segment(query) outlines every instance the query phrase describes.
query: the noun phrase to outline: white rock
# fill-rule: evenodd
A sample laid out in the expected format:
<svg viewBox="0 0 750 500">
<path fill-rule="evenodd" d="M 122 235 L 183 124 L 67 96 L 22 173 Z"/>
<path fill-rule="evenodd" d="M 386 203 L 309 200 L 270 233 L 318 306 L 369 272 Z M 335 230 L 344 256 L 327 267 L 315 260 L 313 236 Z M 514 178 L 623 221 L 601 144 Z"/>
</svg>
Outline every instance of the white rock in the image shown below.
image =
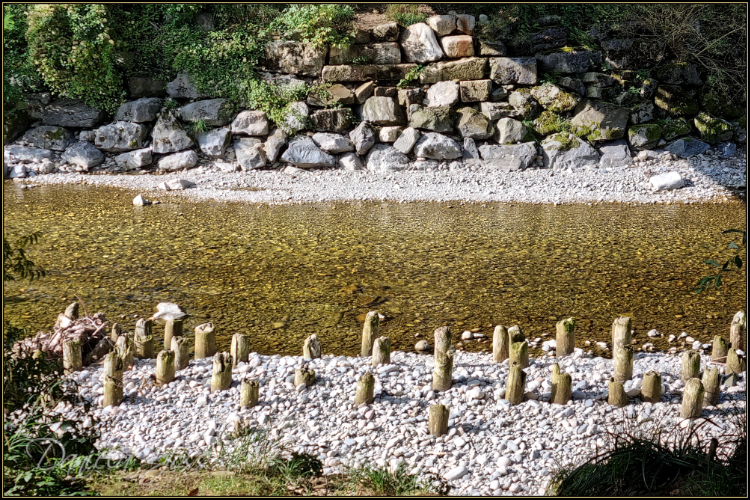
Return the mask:
<svg viewBox="0 0 750 500">
<path fill-rule="evenodd" d="M 143 197 L 143 196 L 139 194 L 133 200 L 133 205 L 136 206 L 142 206 L 149 205 L 151 202 Z"/>
<path fill-rule="evenodd" d="M 683 187 L 684 181 L 678 172 L 669 172 L 650 177 L 650 182 L 657 191 L 677 189 Z"/>
<path fill-rule="evenodd" d="M 470 331 L 464 331 L 462 334 L 461 339 L 464 340 L 472 340 L 474 337 L 473 333 Z"/>
<path fill-rule="evenodd" d="M 459 466 L 452 469 L 447 473 L 443 476 L 445 480 L 450 481 L 457 479 L 469 473 L 468 469 L 464 466 Z"/>
</svg>

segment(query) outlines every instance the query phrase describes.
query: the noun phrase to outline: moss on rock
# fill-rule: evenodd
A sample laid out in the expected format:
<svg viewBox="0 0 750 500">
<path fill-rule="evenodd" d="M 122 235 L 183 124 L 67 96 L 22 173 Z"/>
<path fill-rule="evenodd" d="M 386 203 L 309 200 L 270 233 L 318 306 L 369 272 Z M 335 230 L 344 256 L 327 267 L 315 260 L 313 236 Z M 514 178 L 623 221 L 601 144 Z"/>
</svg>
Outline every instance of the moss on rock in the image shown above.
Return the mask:
<svg viewBox="0 0 750 500">
<path fill-rule="evenodd" d="M 678 116 L 696 116 L 699 112 L 699 107 L 698 102 L 679 87 L 675 86 L 664 85 L 659 87 L 656 91 L 654 99 L 655 105 L 671 115 Z"/>
<path fill-rule="evenodd" d="M 728 140 L 732 138 L 734 130 L 731 124 L 725 120 L 712 116 L 704 111 L 694 118 L 694 123 L 702 139 L 708 142 L 716 142 Z"/>
<path fill-rule="evenodd" d="M 537 133 L 543 136 L 549 135 L 555 133 L 561 132 L 563 129 L 564 120 L 558 115 L 550 111 L 543 111 L 540 115 L 533 123 L 534 129 Z"/>
<path fill-rule="evenodd" d="M 662 136 L 666 141 L 670 141 L 678 137 L 686 135 L 690 133 L 692 129 L 688 120 L 682 117 L 677 117 L 679 118 L 667 119 L 662 131 Z"/>
<path fill-rule="evenodd" d="M 581 143 L 574 135 L 567 133 L 559 133 L 549 137 L 548 140 L 557 142 L 560 146 L 556 146 L 553 144 L 547 146 L 547 149 L 553 150 L 566 151 L 580 147 Z"/>
<path fill-rule="evenodd" d="M 628 141 L 632 148 L 639 150 L 651 149 L 657 145 L 662 133 L 662 127 L 656 124 L 643 124 L 631 126 L 628 132 Z"/>
</svg>

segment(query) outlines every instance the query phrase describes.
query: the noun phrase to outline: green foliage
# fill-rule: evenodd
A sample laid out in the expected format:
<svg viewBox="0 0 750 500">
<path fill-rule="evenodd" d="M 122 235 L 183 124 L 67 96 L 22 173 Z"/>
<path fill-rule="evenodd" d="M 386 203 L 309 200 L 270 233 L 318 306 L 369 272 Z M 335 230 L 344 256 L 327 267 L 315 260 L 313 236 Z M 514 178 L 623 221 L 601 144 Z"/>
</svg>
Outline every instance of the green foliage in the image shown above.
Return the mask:
<svg viewBox="0 0 750 500">
<path fill-rule="evenodd" d="M 543 77 L 540 80 L 540 84 L 543 85 L 552 85 L 557 83 L 560 79 L 561 75 L 557 72 L 553 72 L 552 74 L 544 73 Z"/>
<path fill-rule="evenodd" d="M 399 81 L 396 87 L 400 89 L 410 86 L 419 80 L 419 76 L 426 66 L 421 65 L 417 65 L 416 67 L 411 69 L 405 74 L 404 78 Z"/>
<path fill-rule="evenodd" d="M 718 289 L 721 284 L 721 276 L 723 272 L 730 272 L 735 269 L 741 272 L 743 262 L 739 254 L 740 246 L 733 241 L 728 244 L 727 249 L 736 250 L 735 255 L 731 256 L 723 265 L 715 260 L 704 260 L 705 263 L 718 269 L 717 274 L 703 277 L 696 285 L 696 295 L 709 288 L 713 281 L 714 289 Z M 738 233 L 742 235 L 742 240 L 741 245 L 746 245 L 746 231 L 735 229 L 731 229 L 721 232 L 724 234 Z"/>
<path fill-rule="evenodd" d="M 15 281 L 17 277 L 23 280 L 28 279 L 30 283 L 35 279 L 40 278 L 45 276 L 45 270 L 29 259 L 26 254 L 26 247 L 37 243 L 37 242 L 42 233 L 37 231 L 16 240 L 15 244 L 11 244 L 5 236 L 3 238 L 4 249 L 3 262 L 4 267 L 3 282 L 11 281 Z"/>
<path fill-rule="evenodd" d="M 303 118 L 299 113 L 290 109 L 290 104 L 293 102 L 304 100 L 308 94 L 313 89 L 308 85 L 304 84 L 296 86 L 282 86 L 262 80 L 251 80 L 249 83 L 249 92 L 247 96 L 247 101 L 251 108 L 265 112 L 269 119 L 273 121 L 277 126 L 283 129 L 287 132 L 294 132 L 297 130 L 291 130 L 286 123 L 286 117 L 292 115 L 299 119 Z"/>
<path fill-rule="evenodd" d="M 388 4 L 386 8 L 385 15 L 389 20 L 397 22 L 400 26 L 407 27 L 413 24 L 423 22 L 427 19 L 427 15 L 419 11 L 419 4 Z"/>
<path fill-rule="evenodd" d="M 367 56 L 355 56 L 350 62 L 351 65 L 364 65 L 370 63 L 370 58 Z"/>
<path fill-rule="evenodd" d="M 199 119 L 199 120 L 190 124 L 188 128 L 188 134 L 196 140 L 199 135 L 208 131 L 210 127 L 206 123 L 204 119 Z"/>
<path fill-rule="evenodd" d="M 433 488 L 419 480 L 418 476 L 406 473 L 405 465 L 402 463 L 394 472 L 386 468 L 374 468 L 367 466 L 360 469 L 350 469 L 350 480 L 353 486 L 357 486 L 375 492 L 373 494 L 389 496 L 412 495 L 419 493 L 433 493 Z"/>
<path fill-rule="evenodd" d="M 3 99 L 6 113 L 15 105 L 21 101 L 23 93 L 41 91 L 43 82 L 28 56 L 28 45 L 25 38 L 25 34 L 28 27 L 26 19 L 26 13 L 30 5 L 26 4 L 5 4 L 3 8 L 3 27 L 4 31 L 3 46 Z"/>
<path fill-rule="evenodd" d="M 292 480 L 301 477 L 305 477 L 320 476 L 322 472 L 323 466 L 322 462 L 316 457 L 307 453 L 292 452 L 291 459 L 285 459 L 281 457 L 277 457 L 271 461 L 269 468 L 272 473 L 276 473 L 288 480 Z"/>
<path fill-rule="evenodd" d="M 289 39 L 297 39 L 301 41 L 321 45 L 328 43 L 337 47 L 346 47 L 354 42 L 354 36 L 352 26 L 352 22 L 354 18 L 354 11 L 351 6 L 339 4 L 292 4 L 283 11 L 280 16 L 275 19 L 274 27 L 282 32 L 282 37 Z"/>
<path fill-rule="evenodd" d="M 169 98 L 164 101 L 164 109 L 169 112 L 170 111 L 176 110 L 179 106 L 178 102 L 171 98 Z"/>
</svg>

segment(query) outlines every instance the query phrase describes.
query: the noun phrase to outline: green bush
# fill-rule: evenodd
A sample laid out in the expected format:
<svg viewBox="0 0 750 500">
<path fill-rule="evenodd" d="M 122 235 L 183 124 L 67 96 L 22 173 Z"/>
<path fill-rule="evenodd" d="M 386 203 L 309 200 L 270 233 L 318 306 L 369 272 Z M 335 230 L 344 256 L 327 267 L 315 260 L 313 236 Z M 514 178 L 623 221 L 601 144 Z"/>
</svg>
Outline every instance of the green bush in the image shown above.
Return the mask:
<svg viewBox="0 0 750 500">
<path fill-rule="evenodd" d="M 30 5 L 22 4 L 3 5 L 4 16 L 3 20 L 4 36 L 3 40 L 4 66 L 3 100 L 7 112 L 16 104 L 22 101 L 23 93 L 38 91 L 42 89 L 43 82 L 28 56 L 28 47 L 25 36 L 28 26 L 25 15 Z"/>
<path fill-rule="evenodd" d="M 354 36 L 352 28 L 352 22 L 354 18 L 354 11 L 351 6 L 338 4 L 293 4 L 284 10 L 275 20 L 274 27 L 280 30 L 283 38 L 294 39 L 319 45 L 328 43 L 338 47 L 344 47 L 354 43 Z"/>
<path fill-rule="evenodd" d="M 427 15 L 419 11 L 419 4 L 388 4 L 385 13 L 386 17 L 391 20 L 396 22 L 403 27 L 407 27 L 413 24 L 423 22 L 427 19 Z"/>
</svg>

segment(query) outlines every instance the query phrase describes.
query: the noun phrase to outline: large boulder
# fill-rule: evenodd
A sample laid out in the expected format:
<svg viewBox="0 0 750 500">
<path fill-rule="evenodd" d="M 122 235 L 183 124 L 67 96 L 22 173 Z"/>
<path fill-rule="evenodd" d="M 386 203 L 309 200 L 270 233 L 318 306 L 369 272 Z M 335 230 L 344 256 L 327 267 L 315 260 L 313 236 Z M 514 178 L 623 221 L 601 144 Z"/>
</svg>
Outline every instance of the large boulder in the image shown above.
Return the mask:
<svg viewBox="0 0 750 500">
<path fill-rule="evenodd" d="M 266 155 L 266 148 L 260 139 L 253 137 L 245 137 L 234 140 L 234 144 L 235 156 L 242 170 L 245 171 L 266 167 L 268 164 L 268 158 Z"/>
<path fill-rule="evenodd" d="M 526 126 L 522 122 L 509 118 L 501 118 L 496 124 L 496 131 L 494 139 L 499 145 L 510 145 L 523 142 L 524 139 L 528 133 Z"/>
<path fill-rule="evenodd" d="M 203 93 L 199 92 L 195 84 L 191 80 L 189 74 L 186 72 L 179 72 L 174 81 L 167 83 L 167 93 L 171 98 L 190 99 L 200 99 L 207 96 Z"/>
<path fill-rule="evenodd" d="M 188 150 L 168 155 L 162 158 L 158 163 L 158 169 L 164 171 L 175 171 L 193 168 L 193 167 L 197 165 L 198 159 L 197 153 L 192 150 Z"/>
<path fill-rule="evenodd" d="M 557 51 L 549 53 L 538 53 L 534 55 L 537 61 L 537 71 L 540 73 L 582 73 L 586 72 L 592 67 L 598 66 L 601 62 L 601 52 L 571 49 L 564 51 Z"/>
<path fill-rule="evenodd" d="M 269 122 L 264 111 L 244 110 L 238 114 L 232 122 L 231 127 L 231 132 L 234 134 L 243 134 L 251 136 L 264 136 L 268 134 L 269 130 Z"/>
<path fill-rule="evenodd" d="M 531 95 L 547 110 L 556 113 L 562 113 L 573 110 L 580 100 L 575 95 L 563 91 L 555 85 L 551 84 L 547 84 L 530 89 Z"/>
<path fill-rule="evenodd" d="M 178 115 L 183 121 L 195 123 L 202 120 L 206 125 L 214 127 L 222 127 L 230 122 L 234 108 L 228 99 L 218 98 L 193 102 L 179 109 Z"/>
<path fill-rule="evenodd" d="M 389 144 L 377 144 L 372 147 L 367 155 L 366 164 L 369 171 L 381 173 L 392 171 L 405 170 L 409 165 L 409 158 Z"/>
<path fill-rule="evenodd" d="M 492 80 L 461 81 L 459 84 L 460 96 L 462 102 L 466 103 L 471 102 L 478 102 L 487 101 L 490 97 L 492 90 Z"/>
<path fill-rule="evenodd" d="M 712 143 L 730 140 L 734 134 L 734 127 L 726 120 L 712 116 L 704 111 L 694 118 L 694 124 L 700 135 L 701 139 L 706 141 Z"/>
<path fill-rule="evenodd" d="M 105 111 L 91 107 L 77 100 L 64 98 L 53 101 L 44 109 L 43 125 L 47 125 L 77 128 L 94 128 L 103 122 L 106 116 Z"/>
<path fill-rule="evenodd" d="M 127 152 L 116 156 L 115 159 L 117 166 L 125 170 L 135 170 L 149 165 L 152 163 L 153 159 L 151 148 L 144 148 L 138 150 Z"/>
<path fill-rule="evenodd" d="M 283 129 L 277 128 L 271 132 L 266 139 L 264 146 L 265 155 L 270 163 L 274 163 L 277 159 L 279 154 L 284 146 L 286 146 L 288 137 L 286 133 Z"/>
<path fill-rule="evenodd" d="M 449 133 L 453 131 L 454 114 L 449 106 L 432 108 L 430 107 L 420 107 L 410 113 L 409 120 L 409 126 L 418 129 L 424 129 L 436 132 Z"/>
<path fill-rule="evenodd" d="M 374 80 L 378 79 L 378 74 L 377 67 L 372 65 L 327 65 L 322 70 L 322 80 L 325 82 L 364 82 L 370 80 Z"/>
<path fill-rule="evenodd" d="M 157 121 L 152 132 L 152 149 L 154 153 L 159 154 L 173 153 L 193 146 L 193 142 L 174 116 L 169 113 L 164 113 Z"/>
<path fill-rule="evenodd" d="M 438 42 L 432 29 L 426 23 L 417 23 L 406 27 L 401 34 L 400 41 L 403 50 L 407 61 L 421 64 L 440 60 L 444 54 Z"/>
<path fill-rule="evenodd" d="M 197 138 L 198 144 L 202 152 L 207 156 L 216 158 L 224 156 L 226 149 L 230 145 L 232 135 L 229 127 L 222 127 L 206 132 L 200 133 Z"/>
<path fill-rule="evenodd" d="M 487 58 L 479 57 L 469 57 L 451 61 L 441 61 L 427 65 L 419 75 L 420 83 L 425 84 L 435 83 L 448 80 L 480 80 L 485 78 L 487 63 Z"/>
<path fill-rule="evenodd" d="M 452 33 L 456 28 L 456 17 L 451 14 L 446 15 L 436 15 L 428 17 L 425 22 L 438 36 L 443 37 Z"/>
<path fill-rule="evenodd" d="M 288 41 L 273 41 L 265 44 L 265 57 L 264 66 L 268 69 L 285 73 L 317 77 L 321 75 L 321 71 L 325 62 L 327 47 L 324 45 L 316 45 L 311 43 L 307 43 Z"/>
<path fill-rule="evenodd" d="M 364 103 L 362 111 L 362 119 L 376 125 L 403 125 L 406 119 L 402 110 L 394 98 L 382 96 L 372 96 Z"/>
<path fill-rule="evenodd" d="M 447 36 L 441 39 L 441 45 L 446 57 L 451 58 L 469 57 L 474 56 L 474 48 L 473 37 L 466 35 L 457 35 L 455 36 Z"/>
<path fill-rule="evenodd" d="M 599 148 L 599 152 L 601 155 L 599 163 L 599 167 L 602 168 L 625 167 L 631 165 L 633 162 L 627 142 L 623 139 L 621 139 L 605 143 Z"/>
<path fill-rule="evenodd" d="M 308 105 L 320 107 L 324 107 L 338 105 L 349 105 L 354 104 L 356 100 L 354 92 L 341 84 L 334 84 L 327 88 L 323 91 L 311 92 L 308 95 L 306 101 Z"/>
<path fill-rule="evenodd" d="M 349 133 L 349 137 L 355 148 L 356 153 L 361 156 L 366 154 L 372 147 L 375 143 L 375 136 L 373 131 L 367 122 L 363 121 L 354 129 Z"/>
<path fill-rule="evenodd" d="M 148 77 L 131 77 L 127 80 L 131 98 L 136 99 L 147 97 L 163 97 L 167 95 L 166 88 L 166 81 L 159 79 Z"/>
<path fill-rule="evenodd" d="M 365 45 L 351 45 L 347 47 L 342 47 L 330 46 L 329 65 L 344 65 L 353 63 L 357 58 L 364 59 L 370 64 L 401 64 L 401 51 L 398 43 L 394 42 L 387 42 L 385 43 L 376 43 Z"/>
<path fill-rule="evenodd" d="M 469 107 L 465 107 L 457 110 L 458 117 L 456 127 L 463 138 L 468 138 L 482 140 L 492 137 L 494 130 L 492 123 L 485 115 L 474 109 Z"/>
<path fill-rule="evenodd" d="M 147 122 L 156 120 L 157 114 L 160 110 L 162 105 L 161 99 L 155 98 L 142 98 L 134 101 L 130 101 L 122 104 L 119 108 L 115 116 L 115 121 Z"/>
<path fill-rule="evenodd" d="M 461 145 L 452 139 L 439 133 L 430 132 L 422 135 L 417 141 L 413 149 L 416 156 L 421 157 L 438 160 L 455 159 L 462 156 L 462 149 Z"/>
<path fill-rule="evenodd" d="M 419 138 L 421 134 L 416 128 L 409 127 L 404 130 L 393 144 L 393 147 L 403 154 L 408 154 L 412 149 L 416 143 Z"/>
<path fill-rule="evenodd" d="M 105 159 L 104 154 L 89 142 L 85 141 L 77 141 L 65 150 L 65 151 L 62 155 L 62 160 L 68 163 L 83 167 L 87 172 L 89 168 L 97 166 L 103 163 Z"/>
<path fill-rule="evenodd" d="M 124 152 L 142 148 L 145 140 L 148 134 L 148 127 L 143 124 L 123 121 L 119 121 L 114 123 L 98 128 L 95 135 L 94 145 L 102 151 L 111 152 Z"/>
<path fill-rule="evenodd" d="M 537 80 L 537 62 L 535 58 L 531 57 L 508 58 L 508 57 L 489 58 L 490 73 L 489 78 L 498 84 L 505 85 L 509 84 L 532 85 L 536 84 Z"/>
<path fill-rule="evenodd" d="M 13 145 L 7 145 L 4 149 L 4 156 L 7 161 L 14 160 L 23 163 L 38 163 L 45 159 L 52 160 L 54 156 L 53 150 Z"/>
<path fill-rule="evenodd" d="M 528 119 L 534 119 L 539 115 L 542 109 L 538 102 L 531 95 L 527 89 L 521 89 L 520 91 L 512 91 L 508 99 L 508 104 L 514 108 L 516 117 L 522 117 Z"/>
<path fill-rule="evenodd" d="M 431 86 L 427 91 L 426 97 L 427 101 L 426 105 L 429 107 L 434 107 L 453 106 L 459 102 L 459 85 L 452 81 L 442 81 Z"/>
<path fill-rule="evenodd" d="M 699 102 L 679 86 L 660 85 L 656 91 L 654 97 L 654 104 L 671 116 L 686 116 L 691 117 L 696 115 L 700 112 Z"/>
<path fill-rule="evenodd" d="M 287 107 L 287 114 L 283 126 L 285 127 L 287 132 L 295 132 L 306 128 L 306 121 L 310 114 L 309 108 L 305 102 L 301 101 L 297 101 L 289 104 Z"/>
<path fill-rule="evenodd" d="M 324 167 L 334 167 L 337 165 L 336 158 L 329 154 L 322 151 L 309 136 L 304 135 L 296 137 L 289 142 L 287 150 L 281 155 L 281 161 L 292 164 L 297 167 L 301 168 Z"/>
<path fill-rule="evenodd" d="M 73 141 L 72 134 L 66 128 L 58 126 L 39 126 L 29 130 L 23 135 L 22 140 L 33 147 L 60 151 L 64 151 Z"/>
<path fill-rule="evenodd" d="M 350 108 L 340 108 L 336 109 L 326 109 L 316 111 L 310 115 L 310 120 L 312 129 L 318 131 L 342 131 L 350 127 L 353 120 L 352 112 Z"/>
<path fill-rule="evenodd" d="M 662 137 L 666 141 L 670 141 L 678 137 L 690 134 L 692 129 L 688 120 L 682 117 L 667 119 L 663 127 Z"/>
<path fill-rule="evenodd" d="M 532 165 L 535 160 L 537 152 L 533 141 L 516 145 L 484 145 L 479 147 L 479 152 L 485 165 L 491 168 L 506 171 L 513 171 L 526 169 Z"/>
<path fill-rule="evenodd" d="M 678 139 L 664 149 L 682 158 L 686 158 L 703 153 L 710 149 L 710 145 L 700 140 L 690 138 Z"/>
<path fill-rule="evenodd" d="M 575 107 L 575 115 L 571 121 L 574 126 L 578 127 L 579 133 L 583 135 L 590 141 L 612 140 L 621 138 L 624 136 L 629 117 L 628 109 L 601 102 L 584 99 Z"/>
<path fill-rule="evenodd" d="M 545 168 L 562 169 L 578 169 L 584 167 L 596 167 L 599 162 L 599 155 L 597 151 L 586 142 L 569 133 L 562 132 L 543 139 L 541 144 L 543 151 L 543 162 Z"/>
<path fill-rule="evenodd" d="M 355 148 L 351 140 L 341 134 L 331 133 L 317 133 L 312 136 L 313 142 L 322 150 L 330 154 L 335 154 L 354 151 Z"/>
<path fill-rule="evenodd" d="M 662 132 L 662 127 L 657 124 L 642 124 L 631 126 L 628 132 L 628 142 L 634 150 L 650 150 L 657 146 Z"/>
</svg>

